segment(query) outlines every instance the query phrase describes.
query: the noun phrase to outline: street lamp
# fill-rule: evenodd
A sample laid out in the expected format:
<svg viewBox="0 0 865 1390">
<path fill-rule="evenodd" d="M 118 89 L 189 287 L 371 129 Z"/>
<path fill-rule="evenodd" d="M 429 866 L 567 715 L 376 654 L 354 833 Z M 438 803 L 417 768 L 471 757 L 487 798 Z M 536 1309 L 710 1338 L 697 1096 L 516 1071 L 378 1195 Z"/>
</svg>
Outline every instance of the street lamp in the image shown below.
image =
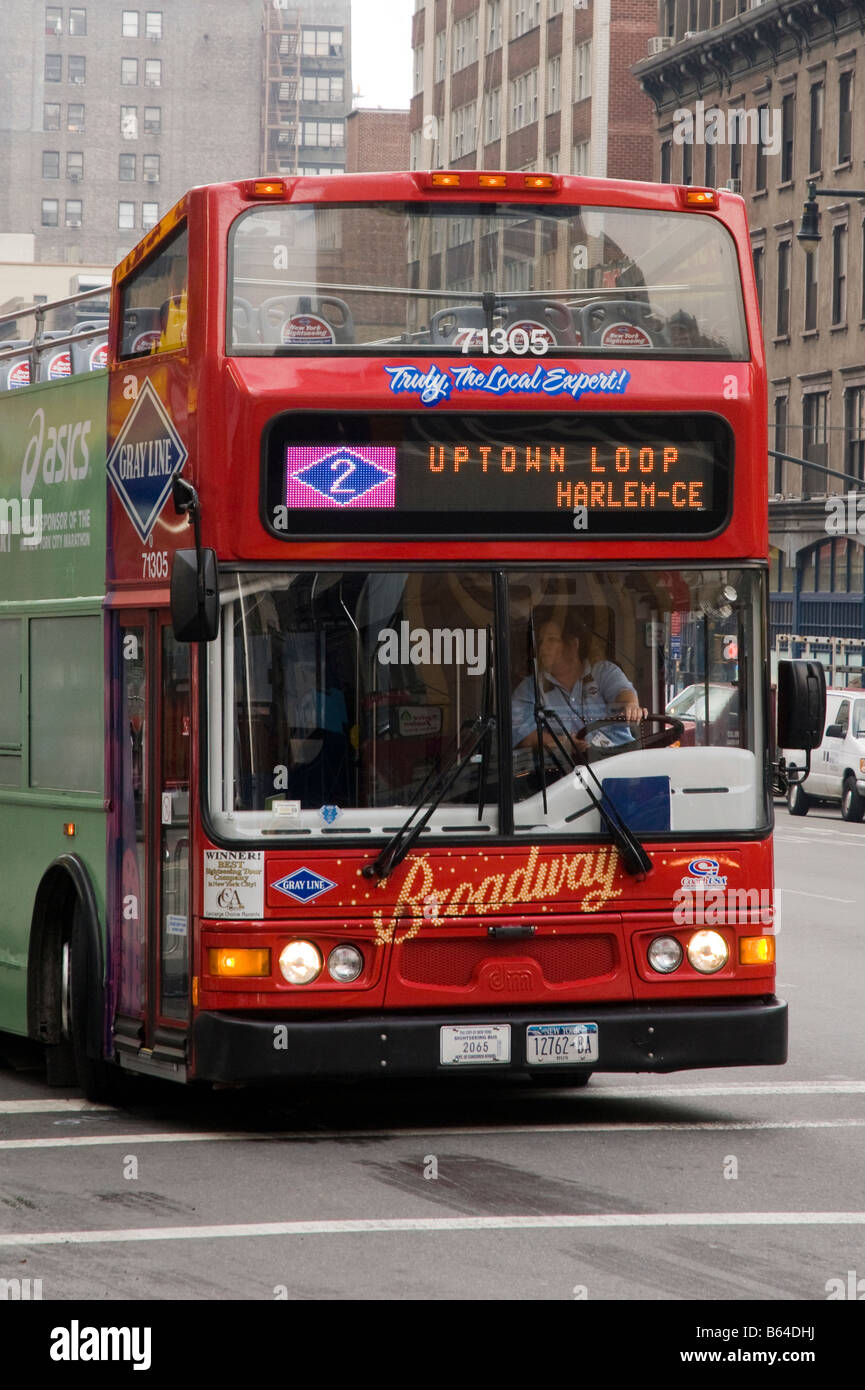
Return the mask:
<svg viewBox="0 0 865 1390">
<path fill-rule="evenodd" d="M 815 252 L 821 239 L 819 227 L 819 212 L 817 202 L 818 197 L 827 196 L 865 200 L 865 190 L 837 189 L 818 188 L 813 180 L 807 182 L 808 196 L 803 206 L 803 213 L 797 239 L 807 253 Z"/>
</svg>

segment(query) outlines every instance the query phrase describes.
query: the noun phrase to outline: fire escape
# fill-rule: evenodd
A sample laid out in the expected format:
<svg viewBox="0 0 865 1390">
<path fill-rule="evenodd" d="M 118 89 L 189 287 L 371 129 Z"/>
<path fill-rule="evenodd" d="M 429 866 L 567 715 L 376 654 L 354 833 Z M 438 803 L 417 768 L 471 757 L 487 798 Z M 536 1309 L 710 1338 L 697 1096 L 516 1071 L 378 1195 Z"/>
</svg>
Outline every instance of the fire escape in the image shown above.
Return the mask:
<svg viewBox="0 0 865 1390">
<path fill-rule="evenodd" d="M 299 10 L 277 7 L 272 0 L 264 0 L 264 97 L 262 117 L 261 170 L 267 173 L 296 173 L 298 169 L 298 153 L 300 141 L 301 63 L 301 15 Z"/>
</svg>

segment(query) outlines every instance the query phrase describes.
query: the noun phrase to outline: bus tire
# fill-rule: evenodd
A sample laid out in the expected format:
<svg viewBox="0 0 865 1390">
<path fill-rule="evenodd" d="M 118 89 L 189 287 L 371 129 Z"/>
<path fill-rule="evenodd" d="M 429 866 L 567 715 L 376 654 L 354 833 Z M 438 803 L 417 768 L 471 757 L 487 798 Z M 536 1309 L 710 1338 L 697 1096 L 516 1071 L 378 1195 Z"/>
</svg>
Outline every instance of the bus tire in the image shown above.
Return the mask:
<svg viewBox="0 0 865 1390">
<path fill-rule="evenodd" d="M 529 1074 L 531 1082 L 541 1088 L 558 1089 L 581 1089 L 587 1086 L 592 1075 L 591 1071 L 586 1071 L 567 1075 L 552 1076 L 533 1072 Z"/>
<path fill-rule="evenodd" d="M 858 791 L 855 777 L 849 772 L 844 780 L 841 803 L 841 815 L 844 820 L 850 822 L 861 822 L 865 813 L 865 801 Z"/>
<path fill-rule="evenodd" d="M 803 790 L 801 784 L 795 783 L 789 786 L 787 792 L 787 807 L 790 814 L 794 816 L 805 816 L 810 808 L 811 799 Z"/>
<path fill-rule="evenodd" d="M 88 1036 L 88 999 L 96 985 L 93 966 L 89 958 L 88 937 L 82 919 L 81 907 L 77 904 L 74 914 L 71 935 L 64 939 L 62 947 L 61 978 L 62 1046 L 71 1049 L 78 1086 L 89 1101 L 110 1104 L 119 1103 L 123 1097 L 126 1080 L 119 1066 L 92 1055 L 99 1040 Z"/>
</svg>

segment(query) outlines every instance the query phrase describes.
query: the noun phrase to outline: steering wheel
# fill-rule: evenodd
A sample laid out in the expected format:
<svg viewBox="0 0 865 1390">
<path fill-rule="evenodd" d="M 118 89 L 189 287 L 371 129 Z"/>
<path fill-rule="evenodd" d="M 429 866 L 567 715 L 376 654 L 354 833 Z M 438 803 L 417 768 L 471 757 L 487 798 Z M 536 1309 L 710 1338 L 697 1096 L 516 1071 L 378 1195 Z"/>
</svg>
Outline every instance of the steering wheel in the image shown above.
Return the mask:
<svg viewBox="0 0 865 1390">
<path fill-rule="evenodd" d="M 648 713 L 639 721 L 626 721 L 623 715 L 615 715 L 590 721 L 586 724 L 581 732 L 580 736 L 583 740 L 594 731 L 607 728 L 612 724 L 633 726 L 635 730 L 633 743 L 617 743 L 609 747 L 590 746 L 583 752 L 586 759 L 608 757 L 627 750 L 662 748 L 671 746 L 680 740 L 684 732 L 684 721 L 663 713 Z M 643 726 L 652 723 L 666 726 L 647 736 L 642 733 Z M 636 733 L 636 725 L 639 724 L 639 733 Z"/>
</svg>

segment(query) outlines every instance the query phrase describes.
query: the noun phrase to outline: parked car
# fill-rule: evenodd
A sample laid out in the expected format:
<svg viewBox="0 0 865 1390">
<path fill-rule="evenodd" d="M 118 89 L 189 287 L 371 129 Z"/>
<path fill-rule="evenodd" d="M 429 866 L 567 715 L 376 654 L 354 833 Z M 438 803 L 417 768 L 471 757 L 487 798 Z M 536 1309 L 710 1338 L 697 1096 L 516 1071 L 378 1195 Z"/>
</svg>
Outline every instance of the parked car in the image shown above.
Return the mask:
<svg viewBox="0 0 865 1390">
<path fill-rule="evenodd" d="M 801 782 L 790 784 L 787 793 L 788 810 L 792 815 L 804 816 L 814 803 L 840 803 L 842 817 L 848 821 L 861 821 L 865 812 L 865 689 L 827 689 L 826 725 L 822 742 L 812 754 L 808 776 Z M 796 765 L 797 750 L 785 750 L 788 768 L 792 770 Z"/>
</svg>

